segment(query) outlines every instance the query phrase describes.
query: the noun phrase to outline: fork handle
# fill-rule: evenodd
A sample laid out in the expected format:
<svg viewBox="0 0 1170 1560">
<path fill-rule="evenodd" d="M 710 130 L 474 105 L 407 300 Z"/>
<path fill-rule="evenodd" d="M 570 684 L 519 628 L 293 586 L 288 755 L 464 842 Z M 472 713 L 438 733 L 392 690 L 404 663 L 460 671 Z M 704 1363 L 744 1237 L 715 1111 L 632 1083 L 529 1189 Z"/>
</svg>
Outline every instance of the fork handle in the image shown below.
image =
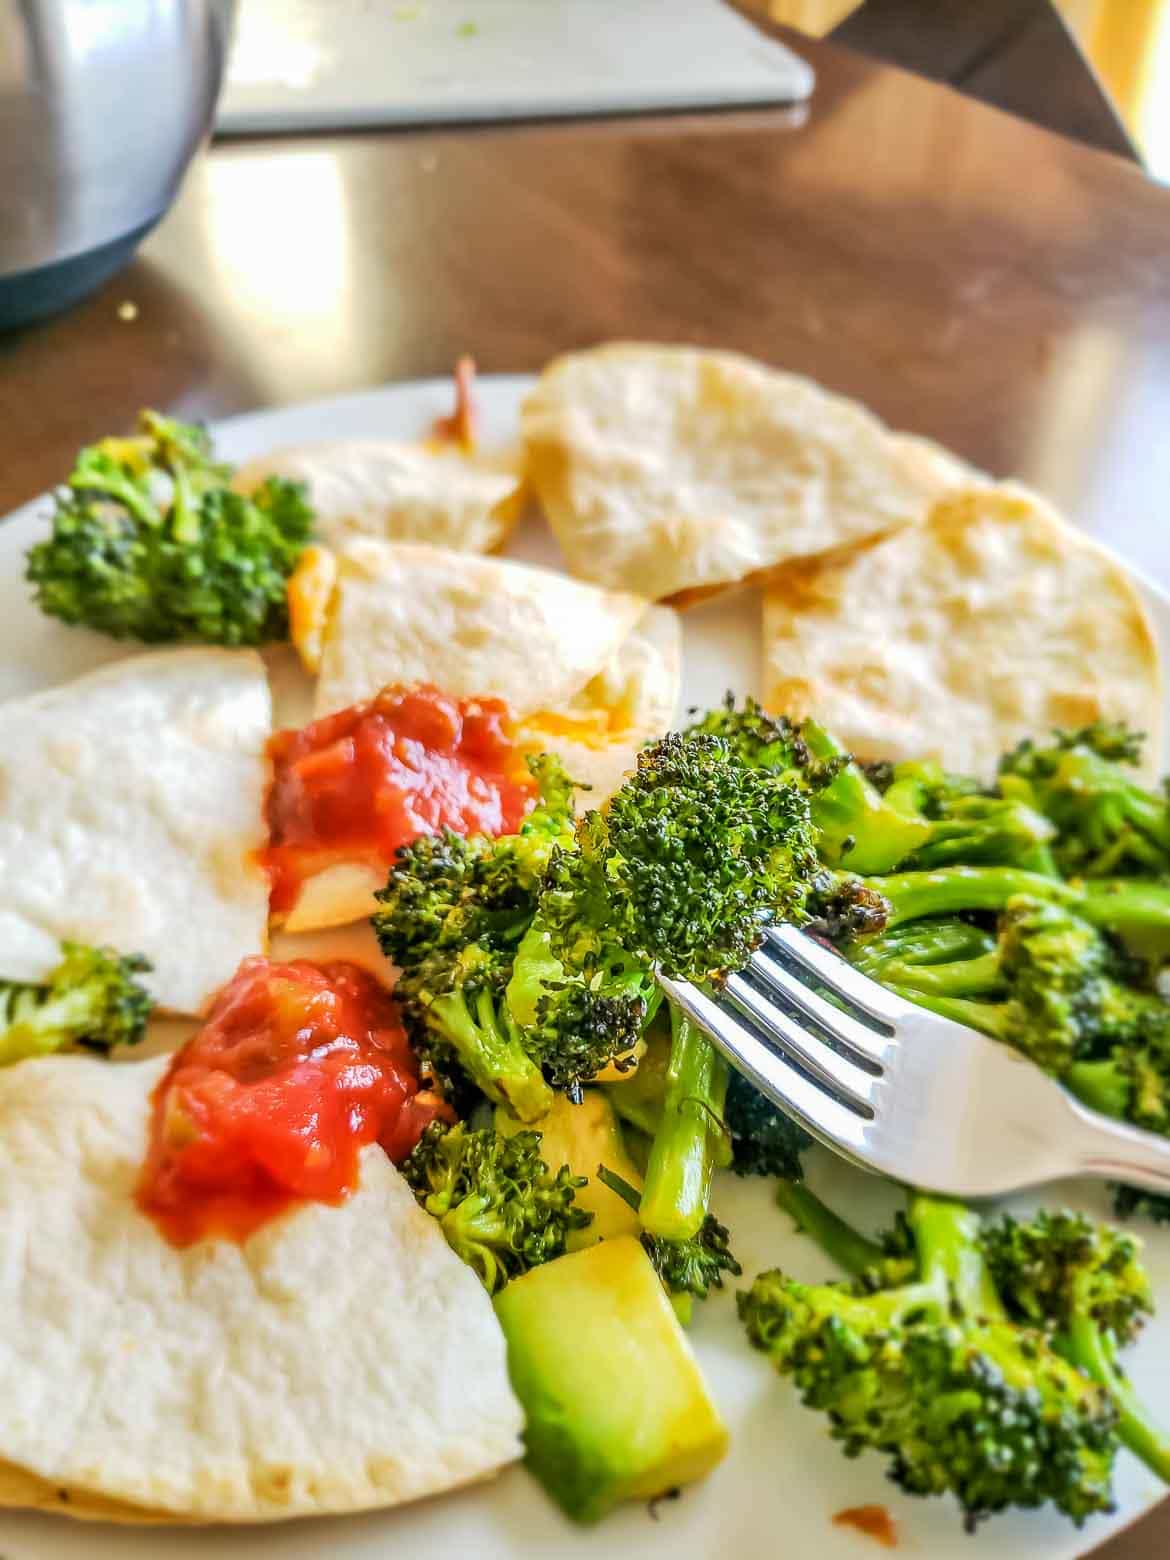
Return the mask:
<svg viewBox="0 0 1170 1560">
<path fill-rule="evenodd" d="M 1092 1177 L 1117 1181 L 1149 1191 L 1170 1195 L 1170 1141 L 1098 1113 L 1068 1095 L 1068 1103 L 1076 1120 L 1075 1137 L 1068 1145 L 1078 1173 Z"/>
</svg>

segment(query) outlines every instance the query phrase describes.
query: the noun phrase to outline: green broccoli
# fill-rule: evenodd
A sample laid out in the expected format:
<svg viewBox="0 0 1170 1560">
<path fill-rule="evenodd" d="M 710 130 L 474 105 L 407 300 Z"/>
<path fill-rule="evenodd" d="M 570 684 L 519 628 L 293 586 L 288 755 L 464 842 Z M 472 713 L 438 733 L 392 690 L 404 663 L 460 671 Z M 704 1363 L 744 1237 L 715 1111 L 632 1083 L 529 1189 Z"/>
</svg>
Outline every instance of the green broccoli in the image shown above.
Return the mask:
<svg viewBox="0 0 1170 1560">
<path fill-rule="evenodd" d="M 728 1229 L 713 1215 L 708 1212 L 695 1235 L 684 1239 L 667 1239 L 644 1230 L 639 1239 L 669 1295 L 680 1319 L 685 1325 L 690 1319 L 694 1299 L 706 1299 L 712 1288 L 723 1288 L 725 1272 L 739 1277 L 743 1269 L 730 1250 Z M 636 1211 L 639 1207 L 639 1192 L 617 1173 L 602 1165 L 598 1167 L 597 1178 Z"/>
<path fill-rule="evenodd" d="M 1019 798 L 987 793 L 971 779 L 946 773 L 933 761 L 901 762 L 893 766 L 891 780 L 884 793 L 886 805 L 929 824 L 929 831 L 898 865 L 901 870 L 927 870 L 957 864 L 1005 864 L 1055 877 L 1057 873 L 1050 846 L 1058 830 L 1043 813 Z"/>
<path fill-rule="evenodd" d="M 790 1181 L 798 1181 L 801 1176 L 801 1155 L 811 1146 L 813 1141 L 800 1126 L 767 1099 L 740 1073 L 732 1071 L 728 1079 L 724 1110 L 724 1119 L 731 1146 L 731 1168 L 741 1176 L 752 1174 L 782 1177 Z"/>
<path fill-rule="evenodd" d="M 1000 787 L 1004 795 L 1020 797 L 1050 817 L 1057 835 L 1054 850 L 1060 868 L 1067 876 L 1165 877 L 1170 871 L 1170 797 L 1143 788 L 1132 771 L 1140 763 L 1144 738 L 1119 726 L 1102 723 L 1074 732 L 1057 732 L 1047 747 L 1026 740 L 1000 761 Z"/>
<path fill-rule="evenodd" d="M 667 975 L 696 979 L 743 964 L 758 940 L 763 917 L 798 918 L 818 870 L 807 797 L 797 784 L 765 769 L 743 767 L 725 738 L 703 735 L 685 738 L 674 733 L 642 751 L 636 769 L 601 811 L 588 812 L 577 824 L 578 850 L 554 852 L 540 906 L 555 955 L 572 971 L 602 969 L 614 944 L 633 958 L 658 965 Z"/>
<path fill-rule="evenodd" d="M 728 1162 L 730 1151 L 723 1119 L 729 1069 L 708 1038 L 672 1005 L 670 1010 L 672 1038 L 660 1119 L 651 1142 L 639 1212 L 642 1225 L 650 1234 L 671 1240 L 688 1240 L 698 1235 L 708 1212 L 713 1169 Z"/>
<path fill-rule="evenodd" d="M 554 1173 L 540 1156 L 541 1134 L 532 1130 L 505 1136 L 492 1129 L 473 1130 L 432 1121 L 401 1169 L 422 1208 L 438 1221 L 450 1248 L 475 1271 L 490 1295 L 514 1278 L 564 1253 L 567 1235 L 588 1225 L 593 1215 L 574 1206 L 575 1194 L 586 1182 L 563 1165 Z"/>
<path fill-rule="evenodd" d="M 153 1000 L 135 977 L 150 970 L 150 963 L 140 955 L 120 956 L 112 950 L 63 941 L 61 962 L 39 983 L 0 981 L 0 1066 L 53 1052 L 73 1043 L 101 1051 L 141 1042 Z"/>
<path fill-rule="evenodd" d="M 1118 1410 L 1118 1437 L 1165 1482 L 1170 1482 L 1170 1438 L 1153 1421 L 1117 1362 L 1117 1351 L 1133 1341 L 1153 1307 L 1149 1281 L 1140 1261 L 1140 1243 L 1129 1235 L 1070 1212 L 1040 1213 L 1024 1224 L 1007 1215 L 982 1230 L 981 1245 L 994 1282 L 1010 1314 L 1025 1325 L 1045 1329 L 1058 1352 L 1110 1394 Z"/>
<path fill-rule="evenodd" d="M 51 536 L 29 549 L 25 568 L 39 608 L 69 624 L 84 625 L 117 638 L 135 638 L 149 643 L 191 640 L 227 645 L 255 645 L 288 637 L 286 582 L 311 534 L 313 518 L 303 485 L 271 477 L 249 497 L 230 488 L 230 468 L 215 462 L 207 432 L 144 410 L 137 437 L 107 440 L 81 451 L 65 486 L 57 494 Z"/>
<path fill-rule="evenodd" d="M 761 1275 L 740 1299 L 741 1316 L 752 1343 L 767 1353 L 780 1373 L 792 1376 L 806 1406 L 828 1413 L 833 1435 L 851 1456 L 871 1448 L 888 1456 L 891 1478 L 909 1494 L 955 1494 L 970 1530 L 982 1519 L 1007 1508 L 1053 1505 L 1078 1524 L 1096 1512 L 1111 1511 L 1117 1411 L 1110 1395 L 1055 1352 L 1042 1330 L 1022 1326 L 1008 1317 L 979 1246 L 979 1218 L 961 1205 L 912 1193 L 907 1214 L 917 1273 L 908 1281 L 862 1293 L 849 1283 L 808 1286 L 775 1271 Z M 864 1274 L 874 1277 L 873 1253 L 866 1249 Z"/>
<path fill-rule="evenodd" d="M 726 742 L 739 765 L 771 770 L 808 792 L 811 818 L 818 835 L 818 848 L 823 859 L 834 865 L 846 862 L 857 873 L 889 872 L 923 841 L 929 825 L 889 805 L 864 772 L 821 726 L 810 719 L 796 725 L 785 716 L 771 717 L 750 697 L 738 709 L 730 693 L 721 708 L 710 712 L 683 733 L 684 737 L 711 736 Z"/>
<path fill-rule="evenodd" d="M 583 1083 L 632 1050 L 659 994 L 648 970 L 614 951 L 604 967 L 586 975 L 566 971 L 550 951 L 547 933 L 538 915 L 547 864 L 557 851 L 572 845 L 571 785 L 556 760 L 546 755 L 530 762 L 541 793 L 539 803 L 514 836 L 464 838 L 450 833 L 422 837 L 400 851 L 372 921 L 382 949 L 402 970 L 396 989 L 410 1034 L 428 1072 L 457 1104 L 468 1105 L 466 1083 L 529 1123 L 539 1120 L 552 1105 L 552 1087 L 578 1098 Z"/>
<path fill-rule="evenodd" d="M 909 922 L 872 938 L 845 943 L 844 950 L 857 967 L 909 999 L 1015 1047 L 1066 1084 L 1089 1106 L 1155 1132 L 1170 1133 L 1170 1003 L 1138 984 L 1144 968 L 1071 908 L 1027 898 L 1007 901 L 995 940 L 975 926 L 943 918 Z"/>
</svg>

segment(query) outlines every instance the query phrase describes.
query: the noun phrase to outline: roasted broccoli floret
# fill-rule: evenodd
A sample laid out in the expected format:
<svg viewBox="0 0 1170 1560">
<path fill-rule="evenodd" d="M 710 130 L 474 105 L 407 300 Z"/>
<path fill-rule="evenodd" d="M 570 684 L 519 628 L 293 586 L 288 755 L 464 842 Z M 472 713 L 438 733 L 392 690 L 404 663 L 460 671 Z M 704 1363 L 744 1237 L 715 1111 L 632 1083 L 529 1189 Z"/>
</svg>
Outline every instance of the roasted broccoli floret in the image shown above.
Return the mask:
<svg viewBox="0 0 1170 1560">
<path fill-rule="evenodd" d="M 825 862 L 843 864 L 862 874 L 893 870 L 922 841 L 928 829 L 924 822 L 887 805 L 880 790 L 872 784 L 865 773 L 822 727 L 810 719 L 797 724 L 783 716 L 771 717 L 750 697 L 739 709 L 730 694 L 723 705 L 686 730 L 683 736 L 708 735 L 727 742 L 739 764 L 769 769 L 808 791 L 811 817 L 818 834 L 818 848 Z"/>
<path fill-rule="evenodd" d="M 1055 877 L 1056 868 L 1049 845 L 1057 833 L 1054 823 L 1023 799 L 987 793 L 971 779 L 946 773 L 933 761 L 896 763 L 885 796 L 886 805 L 929 824 L 927 833 L 898 865 L 902 869 L 931 869 L 957 864 L 1005 864 Z"/>
<path fill-rule="evenodd" d="M 545 870 L 553 853 L 572 844 L 571 786 L 555 758 L 532 760 L 541 800 L 514 836 L 464 838 L 450 833 L 422 837 L 400 851 L 372 922 L 384 952 L 401 968 L 397 991 L 413 1041 L 430 1074 L 462 1105 L 461 1074 L 492 1101 L 509 1105 L 522 1120 L 535 1122 L 552 1106 L 551 1087 L 579 1098 L 582 1083 L 630 1053 L 659 996 L 649 970 L 612 949 L 605 965 L 587 975 L 566 971 L 550 950 L 548 936 L 538 913 Z"/>
<path fill-rule="evenodd" d="M 286 582 L 311 534 L 313 518 L 303 485 L 272 477 L 248 497 L 230 488 L 230 468 L 215 462 L 209 436 L 202 430 L 145 410 L 136 437 L 106 440 L 81 452 L 65 486 L 57 494 L 51 536 L 29 549 L 26 571 L 39 607 L 49 615 L 117 637 L 152 642 L 191 640 L 227 645 L 255 645 L 288 637 Z"/>
<path fill-rule="evenodd" d="M 1170 796 L 1143 788 L 1133 769 L 1141 760 L 1144 737 L 1116 725 L 1101 723 L 1076 732 L 1056 733 L 1048 746 L 1025 741 L 1000 761 L 1000 785 L 1004 794 L 1023 799 L 1046 814 L 1055 827 L 1054 855 L 1062 871 L 1069 876 L 1164 876 L 1170 873 Z"/>
<path fill-rule="evenodd" d="M 150 963 L 140 955 L 121 956 L 112 950 L 63 941 L 61 962 L 39 983 L 0 981 L 0 1066 L 53 1052 L 73 1043 L 101 1051 L 142 1041 L 153 1000 L 136 977 L 150 970 Z"/>
<path fill-rule="evenodd" d="M 1140 1260 L 1141 1244 L 1128 1234 L 1068 1212 L 1040 1213 L 1025 1223 L 1006 1216 L 982 1229 L 981 1247 L 1008 1313 L 1026 1325 L 1045 1329 L 1057 1351 L 1110 1394 L 1118 1410 L 1118 1437 L 1165 1482 L 1170 1482 L 1170 1437 L 1155 1423 L 1117 1362 L 1117 1351 L 1133 1341 L 1153 1307 L 1149 1282 Z"/>
<path fill-rule="evenodd" d="M 739 1175 L 771 1175 L 797 1182 L 801 1176 L 801 1157 L 814 1141 L 799 1125 L 763 1096 L 742 1074 L 732 1071 L 728 1080 L 723 1117 L 730 1138 L 732 1159 L 731 1168 Z"/>
<path fill-rule="evenodd" d="M 871 1448 L 887 1455 L 891 1478 L 909 1494 L 955 1494 L 968 1527 L 1005 1508 L 1054 1505 L 1079 1525 L 1091 1514 L 1111 1510 L 1117 1412 L 1110 1395 L 1057 1354 L 1042 1330 L 1025 1327 L 1008 1318 L 980 1250 L 978 1217 L 962 1205 L 913 1194 L 907 1212 L 918 1272 L 910 1281 L 859 1295 L 851 1284 L 803 1285 L 777 1272 L 764 1273 L 739 1300 L 748 1336 L 798 1388 L 806 1405 L 824 1412 L 848 1456 Z"/>
<path fill-rule="evenodd" d="M 541 1134 L 532 1130 L 505 1136 L 492 1129 L 473 1130 L 432 1121 L 401 1168 L 423 1209 L 438 1221 L 450 1248 L 477 1273 L 489 1294 L 536 1266 L 563 1254 L 567 1235 L 588 1225 L 593 1215 L 574 1205 L 576 1191 L 586 1184 L 586 1177 L 573 1176 L 566 1165 L 553 1172 L 541 1157 Z"/>
<path fill-rule="evenodd" d="M 578 823 L 578 850 L 554 852 L 540 906 L 554 952 L 569 969 L 590 973 L 603 965 L 613 945 L 673 976 L 697 979 L 743 964 L 758 940 L 763 917 L 798 918 L 818 868 L 807 798 L 798 784 L 768 770 L 743 766 L 725 738 L 703 735 L 686 738 L 675 734 L 643 750 L 637 768 L 601 810 L 587 813 Z"/>
</svg>

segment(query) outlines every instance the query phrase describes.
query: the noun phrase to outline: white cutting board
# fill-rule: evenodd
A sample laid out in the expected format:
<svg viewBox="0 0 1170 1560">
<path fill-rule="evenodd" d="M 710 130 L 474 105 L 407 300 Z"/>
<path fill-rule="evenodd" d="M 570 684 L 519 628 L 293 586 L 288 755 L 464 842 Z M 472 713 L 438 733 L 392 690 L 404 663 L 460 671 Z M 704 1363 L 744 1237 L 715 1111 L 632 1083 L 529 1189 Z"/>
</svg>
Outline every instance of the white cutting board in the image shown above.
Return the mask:
<svg viewBox="0 0 1170 1560">
<path fill-rule="evenodd" d="M 801 101 L 813 91 L 812 68 L 718 0 L 240 0 L 228 77 L 220 103 L 216 128 L 222 134 L 607 113 Z"/>
</svg>

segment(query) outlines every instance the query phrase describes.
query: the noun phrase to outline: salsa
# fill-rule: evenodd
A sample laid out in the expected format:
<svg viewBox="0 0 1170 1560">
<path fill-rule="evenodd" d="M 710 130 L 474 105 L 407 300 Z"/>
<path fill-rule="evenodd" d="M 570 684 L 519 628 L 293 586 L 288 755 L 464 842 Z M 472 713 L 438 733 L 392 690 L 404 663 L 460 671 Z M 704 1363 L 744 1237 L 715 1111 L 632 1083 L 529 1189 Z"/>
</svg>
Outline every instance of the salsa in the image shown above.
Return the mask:
<svg viewBox="0 0 1170 1560">
<path fill-rule="evenodd" d="M 219 996 L 205 1026 L 176 1054 L 154 1093 L 148 1150 L 137 1192 L 138 1203 L 171 1242 L 180 1248 L 207 1236 L 242 1240 L 284 1209 L 307 1200 L 339 1203 L 356 1187 L 360 1149 L 376 1141 L 396 1163 L 408 1155 L 427 1123 L 450 1113 L 436 1096 L 420 1091 L 417 1069 L 392 996 L 369 974 L 353 964 L 274 963 L 258 957 L 246 959 Z"/>
<path fill-rule="evenodd" d="M 261 855 L 270 879 L 272 911 L 285 913 L 295 904 L 303 882 L 329 866 L 341 863 L 367 864 L 383 872 L 402 845 L 446 827 L 457 833 L 497 835 L 514 832 L 534 801 L 535 788 L 520 751 L 512 740 L 509 707 L 499 699 L 455 699 L 428 685 L 386 688 L 376 697 L 300 728 L 276 733 L 268 745 L 275 772 L 268 800 L 269 846 Z"/>
</svg>

